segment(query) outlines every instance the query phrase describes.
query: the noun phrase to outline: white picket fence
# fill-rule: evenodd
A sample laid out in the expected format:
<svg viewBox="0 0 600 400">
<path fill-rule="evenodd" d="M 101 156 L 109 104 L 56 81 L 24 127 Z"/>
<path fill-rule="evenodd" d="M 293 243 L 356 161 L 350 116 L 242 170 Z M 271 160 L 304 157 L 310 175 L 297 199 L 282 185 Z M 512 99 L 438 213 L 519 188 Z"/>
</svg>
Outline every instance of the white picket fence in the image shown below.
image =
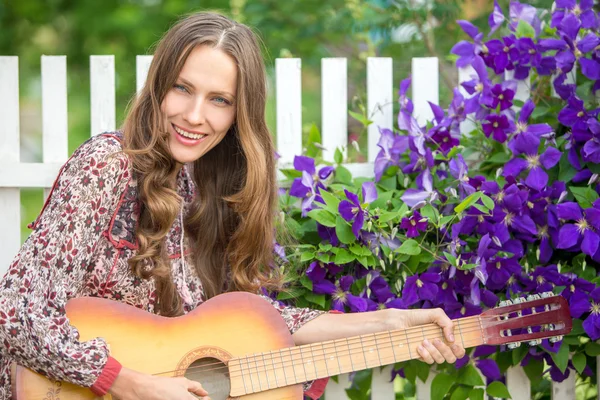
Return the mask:
<svg viewBox="0 0 600 400">
<path fill-rule="evenodd" d="M 45 188 L 47 194 L 61 166 L 68 158 L 67 149 L 68 125 L 66 56 L 41 56 L 42 95 L 43 163 L 20 163 L 20 149 L 18 56 L 0 56 L 0 218 L 2 225 L 0 232 L 0 274 L 4 274 L 11 260 L 20 247 L 20 188 Z M 302 152 L 301 59 L 276 59 L 276 74 L 277 148 L 280 155 L 280 167 L 292 163 L 294 156 Z M 368 128 L 368 163 L 345 165 L 356 176 L 373 177 L 373 162 L 378 152 L 379 127 L 393 128 L 393 102 L 397 100 L 394 89 L 398 83 L 392 78 L 392 58 L 368 58 L 367 63 L 367 105 L 374 123 Z M 332 162 L 335 147 L 345 147 L 348 141 L 347 118 L 347 60 L 343 58 L 327 58 L 322 60 L 322 145 L 326 148 L 324 158 Z M 116 128 L 115 107 L 115 73 L 114 56 L 90 56 L 91 110 L 91 135 Z M 437 58 L 413 58 L 412 63 L 412 98 L 415 107 L 414 115 L 422 125 L 433 116 L 427 101 L 438 104 L 439 78 Z M 521 368 L 512 368 L 507 375 L 507 385 L 514 400 L 530 399 L 530 382 Z M 382 371 L 374 370 L 371 399 L 376 400 L 395 400 L 393 383 L 389 382 L 390 371 L 389 367 Z M 557 400 L 575 399 L 575 373 L 565 381 L 553 384 L 552 399 Z M 327 400 L 347 399 L 344 389 L 349 386 L 348 377 L 343 374 L 337 383 L 330 381 L 325 394 Z M 141 88 L 146 78 L 151 56 L 137 56 L 137 90 Z M 426 382 L 417 384 L 417 400 L 430 399 L 430 387 L 433 373 Z M 528 97 L 528 83 L 522 82 L 517 97 L 522 100 Z M 459 81 L 470 79 L 468 70 L 459 70 Z M 469 130 L 468 121 L 463 128 Z"/>
</svg>

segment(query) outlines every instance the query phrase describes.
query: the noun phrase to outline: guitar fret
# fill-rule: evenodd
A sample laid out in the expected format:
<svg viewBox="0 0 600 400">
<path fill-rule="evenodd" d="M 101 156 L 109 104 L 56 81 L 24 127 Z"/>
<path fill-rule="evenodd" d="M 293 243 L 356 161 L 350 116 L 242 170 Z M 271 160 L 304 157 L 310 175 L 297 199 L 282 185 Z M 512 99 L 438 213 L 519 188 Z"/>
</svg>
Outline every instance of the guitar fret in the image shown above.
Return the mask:
<svg viewBox="0 0 600 400">
<path fill-rule="evenodd" d="M 362 336 L 359 336 L 359 339 L 362 352 L 361 353 L 363 357 L 365 364 L 365 368 L 369 368 L 365 353 L 364 345 L 362 340 Z"/>
<path fill-rule="evenodd" d="M 294 381 L 291 383 L 297 383 L 302 381 L 300 380 L 299 379 L 297 373 L 295 369 L 295 365 L 296 363 L 294 359 L 294 356 L 290 347 L 288 350 L 290 354 L 290 360 L 294 374 Z"/>
<path fill-rule="evenodd" d="M 287 376 L 285 369 L 286 366 L 283 357 L 283 351 L 280 350 L 279 352 L 280 356 L 282 369 L 284 374 L 284 379 L 286 386 L 288 385 Z"/>
<path fill-rule="evenodd" d="M 346 343 L 348 350 L 348 355 L 350 360 L 351 368 L 352 366 L 352 371 L 356 371 L 355 367 L 352 360 L 352 353 L 351 351 L 349 342 L 347 338 L 345 338 Z"/>
<path fill-rule="evenodd" d="M 391 333 L 390 331 L 387 331 L 390 341 L 393 355 L 394 361 L 394 362 L 398 362 L 398 359 L 395 352 L 395 345 L 392 338 Z"/>
<path fill-rule="evenodd" d="M 315 371 L 315 380 L 319 376 L 317 366 L 317 360 L 314 354 L 312 344 L 309 344 L 312 360 L 312 364 Z"/>
<path fill-rule="evenodd" d="M 463 348 L 465 348 L 464 339 L 460 325 L 460 321 L 458 320 L 456 320 L 457 325 L 461 339 L 462 344 Z"/>
<path fill-rule="evenodd" d="M 299 352 L 300 354 L 301 362 L 303 367 L 304 373 L 304 379 L 301 381 L 306 381 L 311 380 L 308 377 L 306 370 L 305 362 L 303 356 L 301 348 Z"/>
<path fill-rule="evenodd" d="M 338 374 L 342 373 L 342 369 L 340 363 L 339 356 L 337 352 L 337 346 L 334 341 L 334 349 L 335 357 L 337 361 L 338 367 Z"/>
<path fill-rule="evenodd" d="M 262 353 L 261 354 L 263 362 L 263 367 L 266 381 L 267 387 L 267 389 L 270 389 L 268 372 L 266 366 L 265 358 L 264 357 L 264 352 Z M 258 371 L 258 368 L 257 369 Z"/>
<path fill-rule="evenodd" d="M 242 379 L 243 387 L 244 385 L 244 390 L 247 394 L 248 392 L 248 391 L 245 380 L 245 374 L 243 370 L 243 365 L 241 361 L 241 359 L 238 359 Z"/>
<path fill-rule="evenodd" d="M 249 358 L 247 355 L 246 357 L 245 357 L 249 375 L 251 387 L 250 393 L 251 393 L 255 391 L 253 378 L 252 377 L 252 373 Z"/>
<path fill-rule="evenodd" d="M 274 362 L 273 352 L 274 351 L 270 350 L 271 363 L 273 367 L 273 372 L 275 379 L 275 387 L 280 387 L 279 384 L 277 376 L 277 369 Z"/>
<path fill-rule="evenodd" d="M 373 335 L 375 342 L 375 347 L 377 355 L 379 361 L 379 365 L 383 365 L 382 360 L 381 362 L 381 357 L 378 343 L 377 342 L 377 336 L 378 335 L 374 334 Z"/>
<path fill-rule="evenodd" d="M 409 339 L 407 332 L 407 330 L 404 330 L 404 332 L 407 342 L 407 346 L 409 351 L 409 355 L 411 360 L 413 359 L 412 351 L 411 350 L 411 346 L 412 344 Z"/>
<path fill-rule="evenodd" d="M 324 345 L 321 342 L 321 351 L 323 355 L 324 362 L 325 368 L 326 376 L 331 376 L 330 372 L 329 374 L 328 364 L 327 366 L 328 359 Z"/>
</svg>

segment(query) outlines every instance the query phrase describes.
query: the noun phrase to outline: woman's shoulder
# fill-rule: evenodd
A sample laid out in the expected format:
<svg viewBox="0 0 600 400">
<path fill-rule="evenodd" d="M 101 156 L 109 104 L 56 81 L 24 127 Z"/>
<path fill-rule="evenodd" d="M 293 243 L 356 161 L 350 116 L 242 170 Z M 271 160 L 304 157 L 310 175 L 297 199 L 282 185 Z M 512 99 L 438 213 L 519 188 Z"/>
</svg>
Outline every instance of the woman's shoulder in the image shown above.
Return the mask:
<svg viewBox="0 0 600 400">
<path fill-rule="evenodd" d="M 68 170 L 74 168 L 79 169 L 89 167 L 101 168 L 108 165 L 112 165 L 108 170 L 129 170 L 129 157 L 123 152 L 122 141 L 122 134 L 119 130 L 114 132 L 104 132 L 88 139 L 77 148 L 64 166 L 64 172 L 68 172 Z"/>
</svg>

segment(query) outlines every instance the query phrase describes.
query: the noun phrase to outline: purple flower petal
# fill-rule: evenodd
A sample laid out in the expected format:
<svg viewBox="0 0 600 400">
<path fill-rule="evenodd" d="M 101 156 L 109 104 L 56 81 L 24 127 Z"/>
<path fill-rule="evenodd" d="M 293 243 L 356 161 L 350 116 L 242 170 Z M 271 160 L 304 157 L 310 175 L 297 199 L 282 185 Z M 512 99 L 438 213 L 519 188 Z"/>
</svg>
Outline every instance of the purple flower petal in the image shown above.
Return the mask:
<svg viewBox="0 0 600 400">
<path fill-rule="evenodd" d="M 578 203 L 572 202 L 565 202 L 556 206 L 557 214 L 560 219 L 567 220 L 579 220 L 583 217 L 582 213 L 581 208 Z"/>
<path fill-rule="evenodd" d="M 363 202 L 366 203 L 370 203 L 376 200 L 378 196 L 377 195 L 377 191 L 374 182 L 370 181 L 367 181 L 363 183 L 362 188 Z"/>
<path fill-rule="evenodd" d="M 577 226 L 573 224 L 566 224 L 561 227 L 559 233 L 559 237 L 557 245 L 557 248 L 566 249 L 576 245 L 579 240 L 580 234 Z"/>
<path fill-rule="evenodd" d="M 585 229 L 583 237 L 583 240 L 581 244 L 581 248 L 582 252 L 588 255 L 593 256 L 598 249 L 600 242 L 600 237 L 596 233 L 589 229 Z"/>
<path fill-rule="evenodd" d="M 548 175 L 541 167 L 536 167 L 531 169 L 525 181 L 527 186 L 536 190 L 540 191 L 545 188 L 548 182 Z"/>
<path fill-rule="evenodd" d="M 528 162 L 521 158 L 514 158 L 505 164 L 503 172 L 503 176 L 507 177 L 508 176 L 512 176 L 517 177 L 523 170 L 527 168 Z"/>
<path fill-rule="evenodd" d="M 312 158 L 304 156 L 295 156 L 294 161 L 294 168 L 299 171 L 305 171 L 309 173 L 311 175 L 315 174 L 315 160 Z"/>
<path fill-rule="evenodd" d="M 549 169 L 555 166 L 559 162 L 562 155 L 562 152 L 557 149 L 553 147 L 549 147 L 540 157 L 540 161 L 545 169 Z"/>
</svg>

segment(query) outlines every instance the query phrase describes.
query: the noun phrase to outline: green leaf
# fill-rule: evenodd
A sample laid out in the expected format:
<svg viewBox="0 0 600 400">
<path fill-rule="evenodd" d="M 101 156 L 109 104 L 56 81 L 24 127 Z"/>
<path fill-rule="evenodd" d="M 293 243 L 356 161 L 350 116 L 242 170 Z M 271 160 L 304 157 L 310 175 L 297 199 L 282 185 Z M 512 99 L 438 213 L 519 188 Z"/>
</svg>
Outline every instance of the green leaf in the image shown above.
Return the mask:
<svg viewBox="0 0 600 400">
<path fill-rule="evenodd" d="M 302 177 L 302 172 L 295 169 L 280 169 L 281 172 L 289 179 L 293 179 L 297 178 Z"/>
<path fill-rule="evenodd" d="M 582 373 L 586 365 L 586 358 L 585 354 L 581 353 L 576 353 L 578 354 L 573 355 L 572 360 L 573 365 L 579 374 L 583 374 Z"/>
<path fill-rule="evenodd" d="M 464 385 L 459 385 L 454 391 L 451 396 L 449 400 L 465 400 L 468 398 L 471 387 L 463 386 Z"/>
<path fill-rule="evenodd" d="M 469 395 L 469 399 L 472 400 L 484 400 L 484 390 L 480 388 L 474 388 L 470 391 Z"/>
<path fill-rule="evenodd" d="M 454 383 L 454 378 L 448 374 L 440 373 L 433 379 L 431 386 L 431 400 L 442 400 L 449 391 Z"/>
<path fill-rule="evenodd" d="M 568 159 L 568 152 L 564 152 L 560 159 L 559 166 L 559 173 L 558 180 L 565 182 L 570 182 L 577 172 L 577 171 L 572 165 Z"/>
<path fill-rule="evenodd" d="M 327 253 L 319 253 L 321 252 L 317 253 L 315 258 L 320 261 L 324 263 L 329 263 L 331 260 L 331 254 Z"/>
<path fill-rule="evenodd" d="M 483 202 L 483 203 L 489 210 L 493 210 L 495 205 L 493 200 L 488 196 L 484 194 L 482 194 L 481 198 Z"/>
<path fill-rule="evenodd" d="M 478 370 L 472 364 L 468 364 L 460 370 L 457 382 L 469 386 L 484 386 L 485 384 Z"/>
<path fill-rule="evenodd" d="M 454 215 L 449 215 L 451 216 L 444 216 L 440 218 L 439 227 L 445 226 L 446 225 L 451 221 L 456 218 Z"/>
<path fill-rule="evenodd" d="M 296 287 L 297 288 L 289 288 L 284 291 L 282 291 L 277 294 L 277 299 L 279 300 L 283 300 L 294 299 L 298 297 L 304 293 L 305 289 Z"/>
<path fill-rule="evenodd" d="M 494 381 L 488 385 L 486 390 L 488 395 L 493 397 L 510 399 L 512 398 L 507 388 L 502 382 L 498 381 Z"/>
<path fill-rule="evenodd" d="M 315 304 L 319 305 L 321 308 L 325 308 L 326 299 L 324 294 L 306 293 L 304 297 L 308 301 Z"/>
<path fill-rule="evenodd" d="M 305 275 L 304 275 L 300 278 L 300 282 L 302 286 L 311 291 L 313 290 L 313 284 L 309 277 Z"/>
<path fill-rule="evenodd" d="M 342 164 L 343 160 L 343 155 L 342 151 L 338 148 L 336 148 L 334 155 L 334 159 L 335 163 L 340 164 Z"/>
<path fill-rule="evenodd" d="M 336 218 L 336 226 L 335 228 L 337 237 L 342 243 L 346 244 L 350 244 L 356 241 L 356 238 L 350 226 L 339 214 Z"/>
<path fill-rule="evenodd" d="M 398 249 L 397 251 L 402 254 L 415 255 L 417 255 L 421 253 L 421 249 L 419 246 L 418 242 L 412 239 L 409 239 L 402 243 L 402 244 Z"/>
<path fill-rule="evenodd" d="M 523 368 L 527 376 L 532 383 L 533 386 L 542 380 L 543 368 L 544 367 L 543 362 L 539 361 L 535 359 L 530 359 L 527 365 L 523 366 Z"/>
<path fill-rule="evenodd" d="M 326 227 L 336 227 L 336 217 L 332 213 L 327 210 L 323 209 L 312 209 L 307 215 Z"/>
<path fill-rule="evenodd" d="M 536 119 L 548 113 L 549 109 L 548 107 L 542 106 L 540 105 L 536 105 L 536 107 L 534 111 L 533 111 L 531 115 L 531 119 Z"/>
<path fill-rule="evenodd" d="M 596 191 L 589 187 L 569 187 L 569 189 L 573 194 L 579 205 L 584 209 L 593 207 L 592 203 L 599 197 Z"/>
<path fill-rule="evenodd" d="M 479 200 L 482 194 L 481 192 L 474 192 L 466 198 L 458 205 L 453 210 L 457 213 L 461 213 Z"/>
<path fill-rule="evenodd" d="M 398 217 L 398 213 L 396 212 L 382 212 L 378 217 L 377 221 L 381 223 L 384 223 L 394 219 L 394 218 Z"/>
<path fill-rule="evenodd" d="M 553 360 L 562 373 L 564 373 L 567 367 L 569 359 L 569 346 L 563 342 L 558 352 L 556 353 L 550 353 Z"/>
<path fill-rule="evenodd" d="M 349 170 L 344 167 L 340 165 L 336 168 L 335 173 L 335 177 L 337 181 L 348 185 L 352 185 L 352 175 Z"/>
<path fill-rule="evenodd" d="M 364 114 L 356 113 L 358 112 L 349 111 L 349 114 L 354 118 L 360 122 L 360 123 L 366 127 L 370 125 L 373 121 L 369 120 Z"/>
<path fill-rule="evenodd" d="M 520 346 L 518 347 L 512 351 L 512 365 L 516 365 L 522 361 L 524 357 L 528 354 L 529 348 L 528 346 Z"/>
<path fill-rule="evenodd" d="M 306 251 L 302 253 L 301 258 L 301 262 L 306 262 L 315 258 L 315 253 L 311 251 Z"/>
<path fill-rule="evenodd" d="M 443 252 L 443 253 L 446 258 L 451 264 L 452 265 L 456 266 L 457 262 L 457 261 L 456 257 L 451 254 L 447 252 Z"/>
<path fill-rule="evenodd" d="M 600 355 L 600 344 L 591 341 L 586 344 L 585 349 L 585 353 L 590 356 L 593 357 Z"/>
<path fill-rule="evenodd" d="M 344 249 L 340 248 L 337 253 L 335 257 L 335 264 L 340 265 L 348 263 L 353 261 L 357 258 L 352 254 Z"/>
<path fill-rule="evenodd" d="M 517 38 L 523 38 L 525 37 L 533 39 L 535 38 L 535 31 L 533 27 L 528 23 L 523 20 L 520 20 L 517 26 L 516 33 Z"/>
<path fill-rule="evenodd" d="M 339 212 L 338 209 L 340 201 L 340 200 L 331 193 L 327 191 L 321 189 L 320 194 L 321 196 L 325 202 L 325 209 L 329 211 L 335 215 Z"/>
</svg>

